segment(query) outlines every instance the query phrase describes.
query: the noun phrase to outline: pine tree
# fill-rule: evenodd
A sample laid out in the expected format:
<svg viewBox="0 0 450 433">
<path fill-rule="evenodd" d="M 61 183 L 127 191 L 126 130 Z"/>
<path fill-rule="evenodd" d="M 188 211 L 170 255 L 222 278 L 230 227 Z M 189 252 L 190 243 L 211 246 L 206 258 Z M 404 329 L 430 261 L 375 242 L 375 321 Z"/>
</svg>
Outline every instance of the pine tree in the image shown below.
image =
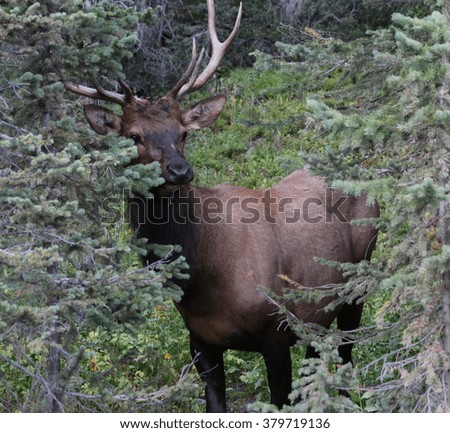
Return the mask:
<svg viewBox="0 0 450 433">
<path fill-rule="evenodd" d="M 186 265 L 182 257 L 171 262 L 169 245 L 159 262 L 142 267 L 137 257 L 147 247 L 128 234 L 125 201 L 133 191 L 147 191 L 161 182 L 157 165 L 129 165 L 137 151 L 128 139 L 107 136 L 101 140 L 86 128 L 76 123 L 80 105 L 65 93 L 61 79 L 83 80 L 88 76 L 120 76 L 122 60 L 130 55 L 130 48 L 136 41 L 135 27 L 139 17 L 128 9 L 104 2 L 85 11 L 78 1 L 67 1 L 61 6 L 50 0 L 41 2 L 7 2 L 0 10 L 1 37 L 4 42 L 1 53 L 3 67 L 0 79 L 1 96 L 0 201 L 2 210 L 0 217 L 0 405 L 1 411 L 43 411 L 48 412 L 108 410 L 136 399 L 136 392 L 144 404 L 151 405 L 156 391 L 150 377 L 144 389 L 123 388 L 119 390 L 106 371 L 99 375 L 95 354 L 115 349 L 111 340 L 102 341 L 99 347 L 92 337 L 93 333 L 135 335 L 158 305 L 167 299 L 179 299 L 181 291 L 172 281 L 186 278 Z M 132 352 L 112 360 L 111 370 L 133 360 Z M 170 390 L 158 394 L 158 404 Z"/>
</svg>

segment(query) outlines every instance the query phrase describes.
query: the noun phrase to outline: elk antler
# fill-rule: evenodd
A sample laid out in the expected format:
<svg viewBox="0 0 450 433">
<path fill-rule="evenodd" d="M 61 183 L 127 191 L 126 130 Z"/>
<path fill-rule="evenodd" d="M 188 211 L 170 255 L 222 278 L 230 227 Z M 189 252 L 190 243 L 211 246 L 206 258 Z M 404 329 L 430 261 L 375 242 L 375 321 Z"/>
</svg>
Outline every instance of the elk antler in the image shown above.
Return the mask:
<svg viewBox="0 0 450 433">
<path fill-rule="evenodd" d="M 98 81 L 94 79 L 94 85 L 96 89 L 80 85 L 76 85 L 71 83 L 65 83 L 65 87 L 70 91 L 76 94 L 89 97 L 94 99 L 98 99 L 119 104 L 123 107 L 131 103 L 135 98 L 131 89 L 127 84 L 120 79 L 118 80 L 120 85 L 124 91 L 124 94 L 120 94 L 115 92 L 105 90 L 99 83 Z"/>
<path fill-rule="evenodd" d="M 198 71 L 203 55 L 204 50 L 202 50 L 199 60 L 196 60 L 196 47 L 195 38 L 193 41 L 192 56 L 190 64 L 181 78 L 170 92 L 165 96 L 179 99 L 184 95 L 202 87 L 211 77 L 217 69 L 221 62 L 229 45 L 230 45 L 236 35 L 239 28 L 242 14 L 242 2 L 241 2 L 233 30 L 224 42 L 220 42 L 217 35 L 215 20 L 215 11 L 214 0 L 207 0 L 208 12 L 208 27 L 212 49 L 211 57 L 209 63 L 199 76 Z M 186 80 L 191 77 L 187 84 Z"/>
<path fill-rule="evenodd" d="M 166 96 L 167 97 L 171 97 L 175 99 L 180 96 L 180 90 L 186 83 L 186 81 L 190 76 L 191 78 L 187 84 L 187 86 L 192 86 L 198 74 L 198 70 L 202 60 L 203 59 L 204 49 L 202 49 L 199 59 L 197 61 L 197 49 L 196 42 L 195 38 L 193 38 L 191 63 L 190 62 L 188 67 L 179 80 Z"/>
</svg>

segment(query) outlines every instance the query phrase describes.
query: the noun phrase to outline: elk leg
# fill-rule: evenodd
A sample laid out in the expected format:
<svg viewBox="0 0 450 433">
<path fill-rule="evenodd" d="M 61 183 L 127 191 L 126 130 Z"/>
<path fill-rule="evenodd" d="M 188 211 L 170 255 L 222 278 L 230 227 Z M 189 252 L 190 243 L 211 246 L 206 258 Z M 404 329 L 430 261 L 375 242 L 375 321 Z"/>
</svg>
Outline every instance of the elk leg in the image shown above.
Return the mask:
<svg viewBox="0 0 450 433">
<path fill-rule="evenodd" d="M 207 344 L 203 341 L 191 333 L 190 336 L 190 345 L 191 355 L 198 372 L 205 384 L 206 408 L 206 412 L 226 412 L 225 387 L 225 378 L 223 356 L 223 348 Z"/>
<path fill-rule="evenodd" d="M 290 348 L 288 336 L 284 333 L 279 331 L 274 331 L 272 335 L 267 338 L 262 352 L 265 362 L 269 387 L 271 395 L 271 403 L 281 409 L 283 405 L 290 403 L 288 397 L 292 388 L 292 370 Z"/>
<path fill-rule="evenodd" d="M 337 325 L 339 330 L 346 331 L 351 331 L 356 329 L 359 327 L 361 319 L 363 307 L 363 303 L 356 304 L 355 302 L 351 304 L 344 304 L 341 308 L 338 314 L 337 319 Z M 350 337 L 344 340 L 345 344 L 338 346 L 339 355 L 342 359 L 343 364 L 352 363 L 353 365 L 352 357 L 353 339 Z"/>
<path fill-rule="evenodd" d="M 359 327 L 361 319 L 363 307 L 363 303 L 358 304 L 354 303 L 350 304 L 344 304 L 341 308 L 337 316 L 337 326 L 340 331 L 351 331 L 356 329 Z M 347 337 L 344 341 L 345 344 L 340 345 L 338 348 L 339 355 L 342 359 L 342 364 L 353 363 L 352 358 L 353 339 L 351 337 Z M 312 346 L 308 346 L 306 350 L 305 358 L 317 358 L 320 356 Z"/>
</svg>

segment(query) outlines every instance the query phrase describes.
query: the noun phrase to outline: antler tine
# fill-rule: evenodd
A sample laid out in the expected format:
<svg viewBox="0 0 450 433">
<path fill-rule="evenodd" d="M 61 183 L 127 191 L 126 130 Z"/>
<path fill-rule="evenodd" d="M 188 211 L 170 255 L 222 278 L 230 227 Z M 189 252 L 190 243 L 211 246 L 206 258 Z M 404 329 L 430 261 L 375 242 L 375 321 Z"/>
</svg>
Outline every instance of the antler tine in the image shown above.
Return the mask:
<svg viewBox="0 0 450 433">
<path fill-rule="evenodd" d="M 109 91 L 103 88 L 100 84 L 97 79 L 94 78 L 94 85 L 98 93 L 98 94 L 102 96 L 104 100 L 117 103 L 122 106 L 128 105 L 129 101 L 127 99 L 127 95 L 123 95 L 115 92 Z M 126 85 L 125 85 L 129 92 L 131 92 L 130 88 Z M 124 90 L 126 90 L 125 87 Z"/>
<path fill-rule="evenodd" d="M 195 67 L 191 75 L 191 77 L 188 83 L 185 83 L 183 87 L 185 86 L 189 89 L 194 83 L 198 75 L 198 72 L 204 56 L 205 50 L 205 48 L 202 48 L 200 55 L 195 65 Z M 182 96 L 184 94 L 181 90 L 178 95 L 178 98 Z"/>
<path fill-rule="evenodd" d="M 65 87 L 73 93 L 95 99 L 103 100 L 116 103 L 122 106 L 126 106 L 131 102 L 129 98 L 133 96 L 130 88 L 124 83 L 126 87 L 124 87 L 126 94 L 124 95 L 114 92 L 105 90 L 98 82 L 97 80 L 94 80 L 95 89 L 93 88 L 81 85 L 77 85 L 70 83 L 65 83 Z M 121 84 L 122 88 L 124 86 Z M 128 88 L 129 94 L 127 91 Z"/>
<path fill-rule="evenodd" d="M 118 78 L 118 81 L 125 93 L 125 101 L 126 99 L 127 103 L 131 103 L 135 97 L 133 92 L 129 85 L 126 83 L 120 78 Z"/>
<path fill-rule="evenodd" d="M 230 45 L 236 35 L 239 28 L 242 14 L 242 2 L 241 2 L 233 30 L 224 42 L 220 42 L 217 35 L 215 20 L 215 11 L 214 0 L 207 0 L 208 12 L 208 28 L 210 36 L 212 51 L 210 61 L 202 73 L 197 78 L 199 63 L 198 61 L 195 73 L 189 82 L 181 86 L 175 94 L 171 90 L 170 94 L 177 99 L 184 95 L 200 88 L 208 81 L 217 69 L 221 62 L 229 45 Z M 186 81 L 187 77 L 183 80 Z M 192 67 L 192 61 L 190 65 Z"/>
<path fill-rule="evenodd" d="M 191 60 L 186 70 L 182 76 L 172 89 L 167 93 L 166 97 L 171 97 L 175 99 L 177 98 L 180 90 L 187 80 L 191 75 L 196 68 L 197 48 L 196 41 L 193 37 L 192 46 L 192 53 Z"/>
</svg>

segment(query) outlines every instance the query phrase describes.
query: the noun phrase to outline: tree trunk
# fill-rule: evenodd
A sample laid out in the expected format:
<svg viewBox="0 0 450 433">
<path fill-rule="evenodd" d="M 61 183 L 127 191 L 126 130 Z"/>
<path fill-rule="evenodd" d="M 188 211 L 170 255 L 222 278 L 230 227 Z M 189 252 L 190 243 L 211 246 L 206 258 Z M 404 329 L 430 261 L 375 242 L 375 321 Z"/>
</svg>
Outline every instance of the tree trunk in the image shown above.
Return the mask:
<svg viewBox="0 0 450 433">
<path fill-rule="evenodd" d="M 444 348 L 448 359 L 449 365 L 445 373 L 444 382 L 445 380 L 445 385 L 446 401 L 450 401 L 450 271 L 446 271 L 444 274 L 443 299 L 443 305 L 444 327 Z"/>
<path fill-rule="evenodd" d="M 47 386 L 46 393 L 45 406 L 44 410 L 48 413 L 64 412 L 63 400 L 63 392 L 61 388 L 61 362 L 60 355 L 61 334 L 58 330 L 58 324 L 53 322 L 53 330 L 47 341 L 48 347 L 48 354 L 46 374 Z M 58 263 L 56 262 L 47 267 L 48 274 L 54 274 L 58 272 Z M 54 296 L 49 298 L 48 305 L 55 305 L 59 300 L 57 294 L 54 294 Z"/>
<path fill-rule="evenodd" d="M 449 367 L 447 369 L 444 374 L 446 401 L 450 401 L 450 270 L 446 270 L 443 274 L 442 294 L 443 298 L 443 314 L 444 336 L 443 346 L 447 357 Z M 448 245 L 448 220 L 446 212 L 447 206 L 446 202 L 442 201 L 440 204 L 439 213 L 439 217 L 441 225 L 441 238 L 442 246 Z"/>
<path fill-rule="evenodd" d="M 54 332 L 49 339 L 49 344 L 47 364 L 47 394 L 45 408 L 46 413 L 64 412 L 64 407 L 62 401 L 63 393 L 61 389 L 61 364 L 59 347 L 60 343 L 60 335 L 58 332 Z"/>
<path fill-rule="evenodd" d="M 442 317 L 444 328 L 444 338 L 443 345 L 447 358 L 448 366 L 444 373 L 444 383 L 445 401 L 450 401 L 450 270 L 445 270 L 442 275 L 442 295 L 443 317 Z M 442 247 L 448 244 L 448 230 L 447 207 L 447 202 L 441 201 L 439 204 L 439 219 L 441 227 L 440 234 Z"/>
<path fill-rule="evenodd" d="M 445 270 L 442 277 L 443 279 L 442 289 L 443 293 L 443 314 L 444 336 L 443 346 L 447 357 L 448 367 L 444 374 L 445 397 L 445 401 L 450 402 L 450 270 Z M 442 248 L 448 245 L 448 228 L 447 201 L 441 201 L 439 205 L 439 217 L 441 242 Z M 448 110 L 448 105 L 449 81 L 450 77 L 448 72 L 447 72 L 439 92 L 439 104 L 442 110 Z M 443 189 L 447 185 L 449 180 L 448 161 L 443 159 L 440 162 L 440 182 Z M 450 23 L 449 11 L 447 5 L 441 9 L 446 18 L 448 23 Z M 443 57 L 443 62 L 446 67 L 447 71 L 450 64 L 450 60 L 447 55 Z"/>
</svg>

